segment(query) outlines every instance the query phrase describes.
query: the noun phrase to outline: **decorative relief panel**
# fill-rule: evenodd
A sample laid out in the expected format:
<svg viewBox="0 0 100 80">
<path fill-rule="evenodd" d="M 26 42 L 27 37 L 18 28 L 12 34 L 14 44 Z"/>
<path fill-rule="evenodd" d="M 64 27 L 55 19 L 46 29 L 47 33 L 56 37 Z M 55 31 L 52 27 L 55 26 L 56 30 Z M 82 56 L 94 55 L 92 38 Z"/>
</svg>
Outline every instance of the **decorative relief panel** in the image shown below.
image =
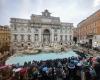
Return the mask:
<svg viewBox="0 0 100 80">
<path fill-rule="evenodd" d="M 42 19 L 41 18 L 42 22 L 46 23 L 44 22 L 48 23 L 46 22 L 50 23 L 51 21 L 51 19 Z"/>
</svg>

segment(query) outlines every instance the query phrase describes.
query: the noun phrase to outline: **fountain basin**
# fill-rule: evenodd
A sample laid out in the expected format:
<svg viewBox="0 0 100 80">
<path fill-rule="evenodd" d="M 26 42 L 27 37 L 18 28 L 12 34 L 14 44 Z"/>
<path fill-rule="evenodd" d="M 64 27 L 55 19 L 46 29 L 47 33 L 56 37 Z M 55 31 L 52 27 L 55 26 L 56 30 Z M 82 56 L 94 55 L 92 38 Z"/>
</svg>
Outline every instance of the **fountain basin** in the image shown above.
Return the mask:
<svg viewBox="0 0 100 80">
<path fill-rule="evenodd" d="M 28 62 L 31 61 L 32 63 L 33 60 L 37 61 L 41 61 L 42 60 L 43 61 L 53 59 L 51 60 L 56 59 L 58 59 L 59 57 L 59 59 L 71 57 L 73 56 L 78 57 L 78 55 L 73 51 L 69 51 L 65 52 L 56 52 L 58 53 L 52 52 L 42 52 L 38 54 L 29 55 L 23 54 L 18 55 L 20 54 L 16 54 L 8 58 L 5 64 L 8 65 L 16 64 L 19 63 L 20 65 L 24 65 L 24 62 Z"/>
</svg>

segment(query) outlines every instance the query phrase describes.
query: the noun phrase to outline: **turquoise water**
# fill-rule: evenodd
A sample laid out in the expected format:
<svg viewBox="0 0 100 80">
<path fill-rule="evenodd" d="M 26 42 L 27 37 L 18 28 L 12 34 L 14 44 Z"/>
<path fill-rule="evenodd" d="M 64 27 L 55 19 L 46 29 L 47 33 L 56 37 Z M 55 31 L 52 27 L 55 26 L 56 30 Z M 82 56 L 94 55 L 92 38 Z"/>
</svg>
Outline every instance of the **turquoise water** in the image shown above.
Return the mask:
<svg viewBox="0 0 100 80">
<path fill-rule="evenodd" d="M 37 61 L 44 60 L 54 59 L 61 58 L 59 59 L 64 58 L 72 57 L 73 56 L 78 57 L 78 56 L 75 52 L 71 51 L 67 51 L 69 52 L 65 52 L 53 53 L 52 52 L 46 53 L 42 52 L 38 54 L 30 55 L 24 55 L 26 54 L 20 55 L 14 55 L 8 58 L 8 60 L 6 62 L 7 65 L 15 64 L 20 63 L 18 64 L 23 65 L 25 61 L 27 62 L 35 60 Z"/>
</svg>

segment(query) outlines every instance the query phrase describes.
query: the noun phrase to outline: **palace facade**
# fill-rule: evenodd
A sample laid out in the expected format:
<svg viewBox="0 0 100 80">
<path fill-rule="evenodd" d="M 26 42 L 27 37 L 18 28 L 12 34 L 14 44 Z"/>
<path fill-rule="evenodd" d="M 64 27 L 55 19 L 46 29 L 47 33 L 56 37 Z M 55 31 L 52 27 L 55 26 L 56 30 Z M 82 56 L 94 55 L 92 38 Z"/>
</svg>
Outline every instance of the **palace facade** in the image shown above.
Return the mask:
<svg viewBox="0 0 100 80">
<path fill-rule="evenodd" d="M 60 45 L 67 44 L 71 44 L 73 40 L 73 23 L 71 23 L 61 22 L 59 17 L 55 17 L 51 16 L 51 14 L 48 10 L 44 10 L 46 11 L 42 12 L 42 15 L 38 15 L 32 14 L 30 19 L 13 18 L 12 17 L 10 22 L 12 24 L 10 25 L 11 27 L 11 39 L 12 47 L 18 49 L 20 49 L 24 47 L 24 48 L 31 47 L 35 48 L 39 47 L 48 46 L 52 46 L 58 44 L 62 44 Z"/>
<path fill-rule="evenodd" d="M 92 47 L 96 47 L 100 46 L 100 10 L 97 11 L 88 17 L 84 20 L 80 22 L 77 26 L 77 27 L 74 32 L 74 36 L 77 37 L 78 44 L 79 43 L 85 44 L 84 43 L 88 44 Z"/>
</svg>

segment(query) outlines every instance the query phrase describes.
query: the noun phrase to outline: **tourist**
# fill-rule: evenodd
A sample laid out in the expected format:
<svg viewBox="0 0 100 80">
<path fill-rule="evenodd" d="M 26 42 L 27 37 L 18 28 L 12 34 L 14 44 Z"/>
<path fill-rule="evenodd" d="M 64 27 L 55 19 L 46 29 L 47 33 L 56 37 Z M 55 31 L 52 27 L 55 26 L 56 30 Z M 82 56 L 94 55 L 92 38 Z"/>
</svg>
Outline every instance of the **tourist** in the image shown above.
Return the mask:
<svg viewBox="0 0 100 80">
<path fill-rule="evenodd" d="M 69 76 L 68 75 L 69 79 L 74 80 L 75 76 L 75 66 L 73 62 L 71 62 L 68 64 Z"/>
<path fill-rule="evenodd" d="M 64 67 L 63 66 L 62 78 L 62 80 L 68 80 L 68 69 Z"/>
<path fill-rule="evenodd" d="M 97 77 L 96 72 L 92 66 L 88 69 L 90 69 L 91 80 L 96 80 L 96 75 Z"/>
<path fill-rule="evenodd" d="M 2 73 L 1 71 L 0 76 L 1 80 L 3 80 L 2 78 L 4 77 L 4 73 L 9 74 L 8 77 L 9 75 L 9 79 L 7 80 L 81 80 L 81 76 L 84 71 L 85 75 L 85 79 L 88 80 L 100 80 L 100 59 L 96 59 L 92 61 L 92 59 L 91 58 L 83 59 L 85 58 L 81 58 L 69 57 L 71 58 L 66 59 L 68 58 L 61 59 L 49 60 L 43 61 L 39 61 L 25 62 L 23 66 L 18 65 L 20 64 L 15 65 L 11 65 L 11 67 L 7 67 L 8 70 L 4 69 L 3 68 L 3 71 L 1 67 Z"/>
<path fill-rule="evenodd" d="M 96 72 L 96 80 L 100 80 L 100 62 L 96 63 L 98 64 L 95 64 L 94 68 Z"/>
</svg>

